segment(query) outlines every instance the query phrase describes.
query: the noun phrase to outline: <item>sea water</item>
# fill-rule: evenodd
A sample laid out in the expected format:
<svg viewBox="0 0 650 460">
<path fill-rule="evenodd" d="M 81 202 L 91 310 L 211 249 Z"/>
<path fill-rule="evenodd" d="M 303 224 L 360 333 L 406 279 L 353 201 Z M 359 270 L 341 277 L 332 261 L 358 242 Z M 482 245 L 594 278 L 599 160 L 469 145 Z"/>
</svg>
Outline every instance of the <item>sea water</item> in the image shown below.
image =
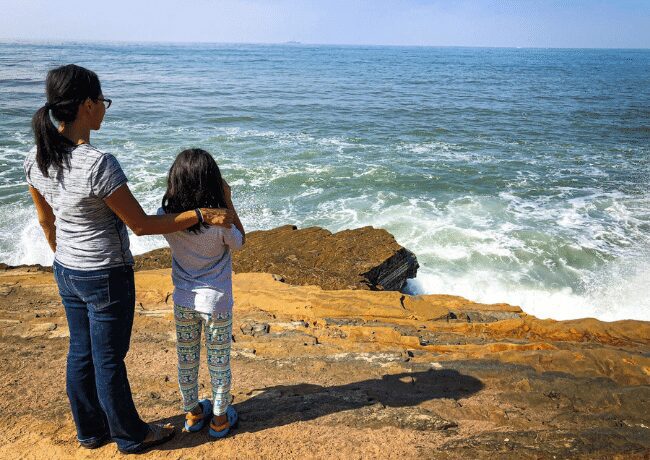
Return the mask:
<svg viewBox="0 0 650 460">
<path fill-rule="evenodd" d="M 146 211 L 153 213 L 161 203 L 167 171 L 178 152 L 187 147 L 201 147 L 213 153 L 232 188 L 234 200 L 247 230 L 266 229 L 286 224 L 324 227 L 333 231 L 370 225 L 387 230 L 417 255 L 421 270 L 408 286 L 410 293 L 439 293 L 461 295 L 475 301 L 512 303 L 541 318 L 596 317 L 605 320 L 650 319 L 650 50 L 586 50 L 202 44 L 46 43 L 3 42 L 0 48 L 0 262 L 12 264 L 51 264 L 53 257 L 39 227 L 23 176 L 22 161 L 33 144 L 29 118 L 45 102 L 44 79 L 48 69 L 71 62 L 97 71 L 106 97 L 114 99 L 100 131 L 92 133 L 91 144 L 116 155 L 126 172 L 131 189 Z M 136 254 L 165 245 L 163 238 L 131 236 L 132 251 Z"/>
</svg>

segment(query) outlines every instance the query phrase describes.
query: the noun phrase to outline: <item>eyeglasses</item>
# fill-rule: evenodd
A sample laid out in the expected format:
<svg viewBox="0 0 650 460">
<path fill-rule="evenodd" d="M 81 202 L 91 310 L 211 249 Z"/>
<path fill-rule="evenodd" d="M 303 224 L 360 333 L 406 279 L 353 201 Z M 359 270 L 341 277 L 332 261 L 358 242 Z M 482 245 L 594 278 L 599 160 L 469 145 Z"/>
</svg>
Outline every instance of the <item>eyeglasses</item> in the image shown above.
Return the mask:
<svg viewBox="0 0 650 460">
<path fill-rule="evenodd" d="M 98 98 L 97 101 L 100 101 L 104 103 L 106 109 L 110 108 L 111 104 L 112 104 L 112 100 L 107 98 Z"/>
</svg>

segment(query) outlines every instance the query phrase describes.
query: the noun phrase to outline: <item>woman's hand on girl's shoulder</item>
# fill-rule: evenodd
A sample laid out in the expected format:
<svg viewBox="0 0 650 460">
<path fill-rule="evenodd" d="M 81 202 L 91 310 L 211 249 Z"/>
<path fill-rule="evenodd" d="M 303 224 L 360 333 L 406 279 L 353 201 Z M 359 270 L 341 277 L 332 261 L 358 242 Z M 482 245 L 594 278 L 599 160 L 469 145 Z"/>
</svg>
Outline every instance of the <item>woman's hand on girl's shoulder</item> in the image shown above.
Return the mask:
<svg viewBox="0 0 650 460">
<path fill-rule="evenodd" d="M 234 220 L 233 211 L 229 209 L 215 208 L 201 208 L 201 212 L 203 216 L 204 222 L 210 225 L 222 226 L 228 228 L 233 224 Z"/>
</svg>

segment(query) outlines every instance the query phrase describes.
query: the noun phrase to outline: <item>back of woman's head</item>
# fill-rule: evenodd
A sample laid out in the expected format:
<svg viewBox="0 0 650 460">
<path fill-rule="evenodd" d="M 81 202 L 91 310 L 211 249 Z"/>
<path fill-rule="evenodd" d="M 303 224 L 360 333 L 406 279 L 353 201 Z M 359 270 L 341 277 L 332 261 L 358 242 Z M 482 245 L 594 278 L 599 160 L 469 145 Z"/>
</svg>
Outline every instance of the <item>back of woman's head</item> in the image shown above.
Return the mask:
<svg viewBox="0 0 650 460">
<path fill-rule="evenodd" d="M 224 194 L 222 177 L 218 166 L 213 157 L 203 149 L 188 149 L 183 151 L 177 156 L 168 173 L 167 190 L 162 201 L 163 210 L 167 213 L 178 213 L 198 208 L 227 208 Z M 187 230 L 197 234 L 202 231 L 200 224 L 196 224 Z"/>
<path fill-rule="evenodd" d="M 100 82 L 96 74 L 89 70 L 74 64 L 70 64 L 53 69 L 48 72 L 46 80 L 46 104 L 35 113 L 32 119 L 32 127 L 34 132 L 37 151 L 36 157 L 38 166 L 42 173 L 47 177 L 49 168 L 53 165 L 59 172 L 65 167 L 69 168 L 69 150 L 73 146 L 72 142 L 60 133 L 52 121 L 50 115 L 59 122 L 70 123 L 76 119 L 80 104 L 89 98 L 96 101 L 102 94 Z"/>
</svg>

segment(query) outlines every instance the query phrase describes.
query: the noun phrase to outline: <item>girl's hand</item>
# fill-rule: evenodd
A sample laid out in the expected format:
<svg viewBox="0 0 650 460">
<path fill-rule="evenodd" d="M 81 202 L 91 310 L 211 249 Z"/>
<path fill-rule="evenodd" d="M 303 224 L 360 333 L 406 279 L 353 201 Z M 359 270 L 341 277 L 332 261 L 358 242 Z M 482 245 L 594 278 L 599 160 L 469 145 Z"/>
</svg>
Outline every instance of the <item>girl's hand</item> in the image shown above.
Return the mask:
<svg viewBox="0 0 650 460">
<path fill-rule="evenodd" d="M 211 208 L 201 208 L 200 210 L 203 216 L 205 223 L 211 225 L 222 226 L 228 228 L 233 224 L 233 211 L 229 209 Z"/>
</svg>

